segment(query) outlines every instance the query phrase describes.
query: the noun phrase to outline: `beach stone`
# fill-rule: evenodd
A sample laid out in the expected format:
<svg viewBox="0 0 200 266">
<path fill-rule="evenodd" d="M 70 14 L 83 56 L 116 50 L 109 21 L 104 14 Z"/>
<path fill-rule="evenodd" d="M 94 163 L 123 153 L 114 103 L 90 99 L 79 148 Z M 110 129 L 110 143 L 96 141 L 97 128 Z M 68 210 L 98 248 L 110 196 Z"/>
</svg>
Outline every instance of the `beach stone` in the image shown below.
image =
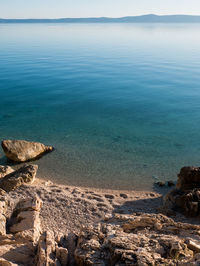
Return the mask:
<svg viewBox="0 0 200 266">
<path fill-rule="evenodd" d="M 168 187 L 170 187 L 175 186 L 175 185 L 174 181 L 170 180 L 168 181 L 167 182 Z"/>
<path fill-rule="evenodd" d="M 15 171 L 14 169 L 9 166 L 1 166 L 0 164 L 0 179 L 11 173 Z"/>
<path fill-rule="evenodd" d="M 31 160 L 36 158 L 44 154 L 45 153 L 53 151 L 53 147 L 51 146 L 45 146 L 44 144 L 37 142 L 31 142 L 23 140 L 3 140 L 1 144 L 7 158 L 13 161 L 18 162 L 23 162 Z"/>
<path fill-rule="evenodd" d="M 120 197 L 124 198 L 124 199 L 128 198 L 128 195 L 124 193 L 120 193 Z"/>
<path fill-rule="evenodd" d="M 17 188 L 26 183 L 29 184 L 33 183 L 34 182 L 38 167 L 37 165 L 32 165 L 32 164 L 30 165 L 25 165 L 20 168 L 17 170 L 7 175 L 3 178 L 0 179 L 0 188 L 8 192 Z"/>
</svg>

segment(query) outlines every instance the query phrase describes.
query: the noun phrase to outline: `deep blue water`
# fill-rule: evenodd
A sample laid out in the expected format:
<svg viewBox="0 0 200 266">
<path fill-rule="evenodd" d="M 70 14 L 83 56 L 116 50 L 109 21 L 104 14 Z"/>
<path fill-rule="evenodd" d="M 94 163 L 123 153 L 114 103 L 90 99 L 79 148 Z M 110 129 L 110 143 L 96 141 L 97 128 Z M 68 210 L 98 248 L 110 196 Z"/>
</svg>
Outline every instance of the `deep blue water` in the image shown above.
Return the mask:
<svg viewBox="0 0 200 266">
<path fill-rule="evenodd" d="M 199 165 L 200 159 L 200 24 L 56 24 L 0 24 L 0 139 L 23 139 L 42 142 L 53 145 L 56 149 L 53 153 L 49 154 L 38 161 L 40 176 L 63 183 L 74 185 L 109 188 L 138 189 L 151 189 L 155 176 L 162 180 L 176 179 L 177 174 L 182 166 L 189 165 Z M 0 151 L 1 163 L 5 162 L 2 151 Z"/>
</svg>

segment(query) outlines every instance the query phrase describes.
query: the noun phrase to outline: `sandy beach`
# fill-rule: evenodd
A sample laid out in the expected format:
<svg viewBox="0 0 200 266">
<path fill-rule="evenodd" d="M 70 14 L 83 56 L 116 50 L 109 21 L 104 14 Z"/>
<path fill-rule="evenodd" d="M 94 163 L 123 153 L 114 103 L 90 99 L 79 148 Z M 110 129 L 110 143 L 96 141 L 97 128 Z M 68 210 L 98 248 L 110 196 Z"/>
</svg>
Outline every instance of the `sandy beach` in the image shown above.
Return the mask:
<svg viewBox="0 0 200 266">
<path fill-rule="evenodd" d="M 130 214 L 134 212 L 155 213 L 162 204 L 162 195 L 156 192 L 108 190 L 103 189 L 87 188 L 75 187 L 57 184 L 46 180 L 37 178 L 35 182 L 31 185 L 24 185 L 16 190 L 9 193 L 11 209 L 20 199 L 30 197 L 39 196 L 43 202 L 41 212 L 42 226 L 44 231 L 50 229 L 57 233 L 59 231 L 66 234 L 71 231 L 79 234 L 81 228 L 85 225 L 92 224 L 112 215 L 114 213 L 119 213 Z"/>
<path fill-rule="evenodd" d="M 60 233 L 68 234 L 71 232 L 78 234 L 83 227 L 92 224 L 100 222 L 106 218 L 111 217 L 115 214 L 149 213 L 150 214 L 164 212 L 163 205 L 163 195 L 170 191 L 170 188 L 159 188 L 157 189 L 160 193 L 153 191 L 133 191 L 101 189 L 68 186 L 54 183 L 49 180 L 45 180 L 37 177 L 35 181 L 32 185 L 24 185 L 16 190 L 9 193 L 10 205 L 10 210 L 12 210 L 16 203 L 23 198 L 38 196 L 43 202 L 40 215 L 42 222 L 42 227 L 43 231 L 51 229 L 56 234 Z M 185 217 L 179 213 L 176 213 L 173 218 L 178 221 L 200 224 L 198 220 Z"/>
</svg>

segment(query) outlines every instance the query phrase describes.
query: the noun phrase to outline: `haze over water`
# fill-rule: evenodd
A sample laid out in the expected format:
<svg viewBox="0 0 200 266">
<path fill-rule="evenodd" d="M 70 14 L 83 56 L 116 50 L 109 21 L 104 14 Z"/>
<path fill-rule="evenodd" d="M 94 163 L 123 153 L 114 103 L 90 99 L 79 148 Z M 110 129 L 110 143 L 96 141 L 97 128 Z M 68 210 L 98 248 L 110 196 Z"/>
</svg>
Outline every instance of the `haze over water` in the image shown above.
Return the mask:
<svg viewBox="0 0 200 266">
<path fill-rule="evenodd" d="M 123 189 L 151 189 L 156 176 L 160 180 L 176 180 L 176 175 L 181 167 L 187 165 L 199 165 L 200 157 L 200 24 L 8 24 L 0 24 L 0 133 L 1 139 L 23 139 L 41 142 L 52 145 L 57 149 L 52 153 L 35 162 L 39 165 L 39 176 L 70 185 Z M 1 164 L 6 162 L 1 150 Z"/>
</svg>

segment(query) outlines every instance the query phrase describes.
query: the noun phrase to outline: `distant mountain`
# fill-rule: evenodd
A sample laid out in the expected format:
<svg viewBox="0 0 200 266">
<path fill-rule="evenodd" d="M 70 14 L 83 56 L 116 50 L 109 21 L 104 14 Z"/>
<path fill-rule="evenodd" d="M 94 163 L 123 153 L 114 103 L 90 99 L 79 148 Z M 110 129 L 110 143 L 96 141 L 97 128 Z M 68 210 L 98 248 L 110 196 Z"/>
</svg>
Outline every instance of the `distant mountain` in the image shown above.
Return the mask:
<svg viewBox="0 0 200 266">
<path fill-rule="evenodd" d="M 118 18 L 101 17 L 97 18 L 93 17 L 89 18 L 70 18 L 50 19 L 0 19 L 0 23 L 200 23 L 200 16 L 184 15 L 168 15 L 160 16 L 152 14 L 148 14 L 150 15 L 134 16 L 130 16 Z"/>
</svg>

